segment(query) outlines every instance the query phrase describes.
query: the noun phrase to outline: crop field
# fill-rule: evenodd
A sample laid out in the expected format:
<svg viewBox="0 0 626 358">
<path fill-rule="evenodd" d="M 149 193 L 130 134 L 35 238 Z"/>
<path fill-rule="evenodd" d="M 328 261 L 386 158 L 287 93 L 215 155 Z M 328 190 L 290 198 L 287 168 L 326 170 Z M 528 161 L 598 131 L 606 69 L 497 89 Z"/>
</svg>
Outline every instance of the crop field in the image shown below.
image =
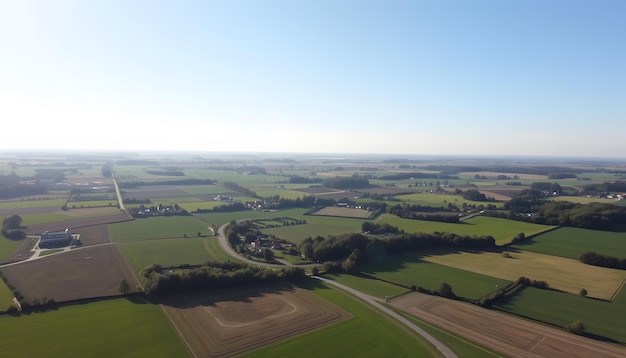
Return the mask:
<svg viewBox="0 0 626 358">
<path fill-rule="evenodd" d="M 527 357 L 623 357 L 626 351 L 624 347 L 577 336 L 567 332 L 496 311 L 484 309 L 475 305 L 418 293 L 412 293 L 392 299 L 392 305 L 414 316 L 425 320 L 481 345 L 501 352 L 506 356 L 518 358 Z M 541 306 L 545 301 L 535 301 L 535 306 Z"/>
<path fill-rule="evenodd" d="M 0 237 L 0 260 L 4 260 L 10 258 L 13 254 L 20 246 L 24 240 L 32 240 L 28 238 L 22 240 L 13 240 L 7 239 L 1 236 Z"/>
<path fill-rule="evenodd" d="M 311 215 L 318 216 L 344 217 L 350 218 L 367 219 L 375 213 L 365 210 L 357 209 L 353 208 L 341 207 L 336 207 L 328 206 L 330 207 L 325 207 L 312 213 Z"/>
<path fill-rule="evenodd" d="M 82 228 L 90 226 L 113 223 L 117 223 L 132 220 L 118 209 L 114 208 L 96 208 L 94 209 L 80 209 L 78 215 L 79 216 L 64 216 L 62 220 L 46 221 L 39 223 L 34 223 L 30 220 L 27 220 L 30 216 L 24 218 L 24 222 L 27 227 L 25 230 L 27 234 L 38 235 L 45 231 L 61 231 L 69 228 L 71 231 L 77 228 Z M 94 211 L 94 214 L 98 213 L 102 214 L 89 217 L 82 216 L 89 211 Z M 72 211 L 68 211 L 70 214 Z M 53 216 L 48 217 L 52 218 Z"/>
<path fill-rule="evenodd" d="M 360 357 L 364 358 L 385 357 L 424 357 L 439 356 L 439 353 L 422 338 L 397 322 L 389 318 L 362 301 L 345 292 L 314 281 L 301 284 L 310 292 L 335 305 L 352 316 L 352 318 L 290 339 L 247 354 L 243 357 Z"/>
<path fill-rule="evenodd" d="M 329 274 L 324 274 L 323 277 L 333 280 L 367 294 L 378 298 L 393 297 L 409 292 L 409 290 L 405 288 L 382 281 L 369 278 L 362 276 L 343 273 L 333 273 Z"/>
<path fill-rule="evenodd" d="M 276 188 L 275 186 L 248 186 L 249 189 L 255 192 L 258 196 L 263 197 L 270 197 L 278 195 L 282 198 L 290 199 L 294 200 L 297 198 L 301 198 L 306 195 L 302 192 L 293 190 Z"/>
<path fill-rule="evenodd" d="M 461 251 L 447 252 L 443 250 L 434 250 L 429 253 L 415 252 L 423 260 L 476 273 L 495 277 L 505 280 L 513 281 L 522 276 L 535 280 L 546 281 L 553 288 L 576 294 L 584 287 L 588 292 L 588 296 L 606 299 L 610 299 L 626 279 L 626 271 L 622 270 L 611 269 L 583 264 L 577 260 L 531 252 L 517 251 L 510 252 L 512 258 L 504 258 L 500 252 L 479 252 Z"/>
<path fill-rule="evenodd" d="M 491 204 L 497 207 L 501 207 L 504 203 L 495 201 L 493 202 L 482 202 L 466 200 L 461 195 L 428 193 L 417 193 L 413 194 L 399 195 L 393 197 L 401 201 L 409 204 L 416 205 L 439 207 L 447 207 L 449 203 L 461 207 L 464 203 L 468 205 L 474 205 L 478 206 Z"/>
<path fill-rule="evenodd" d="M 213 195 L 211 196 L 217 195 L 229 190 L 221 186 L 215 185 L 202 185 L 200 186 L 180 186 L 179 188 L 186 193 L 193 196 L 202 195 Z"/>
<path fill-rule="evenodd" d="M 574 320 L 579 320 L 583 322 L 587 332 L 626 343 L 626 320 L 620 318 L 626 317 L 626 300 L 621 299 L 610 302 L 592 299 L 561 292 L 549 290 L 543 290 L 531 287 L 524 287 L 523 289 L 508 297 L 498 302 L 498 306 L 507 311 L 520 315 L 533 318 L 563 327 Z M 626 291 L 622 290 L 620 296 L 625 296 Z"/>
<path fill-rule="evenodd" d="M 62 198 L 56 198 L 56 195 L 54 199 L 34 200 L 27 200 L 5 201 L 0 201 L 0 209 L 18 209 L 23 208 L 46 207 L 54 207 L 59 208 L 65 203 L 66 197 Z"/>
<path fill-rule="evenodd" d="M 303 216 L 292 216 L 295 218 L 306 220 L 306 224 L 263 229 L 262 232 L 268 235 L 272 235 L 291 242 L 295 244 L 299 244 L 306 238 L 319 236 L 326 237 L 330 235 L 337 235 L 347 233 L 359 232 L 363 221 L 362 219 L 315 216 Z"/>
<path fill-rule="evenodd" d="M 626 233 L 622 232 L 611 232 L 567 227 L 563 227 L 543 234 L 509 247 L 513 248 L 551 255 L 566 257 L 576 259 L 585 251 L 593 251 L 605 255 L 621 258 L 626 258 Z"/>
<path fill-rule="evenodd" d="M 117 285 L 125 278 L 133 289 L 139 284 L 123 256 L 115 246 L 111 245 L 74 250 L 67 253 L 48 256 L 34 261 L 25 262 L 10 266 L 3 267 L 1 271 L 7 278 L 22 294 L 28 301 L 48 299 L 53 299 L 58 302 L 83 298 L 100 297 L 118 294 Z"/>
<path fill-rule="evenodd" d="M 499 286 L 501 287 L 513 281 L 471 272 L 419 259 L 415 257 L 402 255 L 403 256 L 396 256 L 388 257 L 386 261 L 379 263 L 370 263 L 359 267 L 362 272 L 387 281 L 403 285 L 409 287 L 413 285 L 426 288 L 432 290 L 437 290 L 442 282 L 446 282 L 452 286 L 454 293 L 458 296 L 474 299 L 478 299 L 495 290 Z"/>
<path fill-rule="evenodd" d="M 335 306 L 305 290 L 286 284 L 279 283 L 260 287 L 251 287 L 220 291 L 209 295 L 200 295 L 169 298 L 164 301 L 163 308 L 165 312 L 193 355 L 199 357 L 229 357 L 323 327 L 350 318 L 349 314 Z"/>
<path fill-rule="evenodd" d="M 583 197 L 577 196 L 560 196 L 555 200 L 561 201 L 565 201 L 582 204 L 597 203 L 610 204 L 618 206 L 626 206 L 626 200 L 621 200 L 602 198 Z"/>
<path fill-rule="evenodd" d="M 78 356 L 103 357 L 188 357 L 189 355 L 173 328 L 158 305 L 145 301 L 141 298 L 134 298 L 135 303 L 128 299 L 118 299 L 65 306 L 42 313 L 34 313 L 18 316 L 0 315 L 0 326 L 5 336 L 0 343 L 0 347 L 5 357 L 74 357 Z"/>
<path fill-rule="evenodd" d="M 485 235 L 490 235 L 494 237 L 499 245 L 510 242 L 511 239 L 521 232 L 527 236 L 541 232 L 552 228 L 551 226 L 528 223 L 506 219 L 478 216 L 468 219 L 457 224 L 428 221 L 406 219 L 400 218 L 394 215 L 384 214 L 379 221 L 381 223 L 387 223 L 409 232 L 422 232 L 431 233 L 436 231 L 441 232 L 448 232 L 460 235 L 480 236 Z"/>
<path fill-rule="evenodd" d="M 0 279 L 0 311 L 4 311 L 9 308 L 9 307 L 14 306 L 13 298 L 14 296 L 12 292 L 7 286 L 4 282 L 4 281 Z"/>
<path fill-rule="evenodd" d="M 149 239 L 178 238 L 182 238 L 186 234 L 188 237 L 197 236 L 198 231 L 204 236 L 211 234 L 206 223 L 192 216 L 172 216 L 168 217 L 162 216 L 154 217 L 138 219 L 131 221 L 109 225 L 110 236 L 113 242 L 119 242 Z"/>
<path fill-rule="evenodd" d="M 213 241 L 217 242 L 217 238 L 203 238 L 194 237 L 187 238 L 152 240 L 132 242 L 127 242 L 120 245 L 120 249 L 127 259 L 134 272 L 138 275 L 142 269 L 151 264 L 160 264 L 164 266 L 171 266 L 185 264 L 199 264 L 209 261 L 224 261 L 224 255 L 214 251 L 216 247 L 210 246 L 209 241 Z M 217 244 L 217 248 L 226 254 Z"/>
<path fill-rule="evenodd" d="M 99 200 L 77 201 L 71 201 L 67 203 L 68 209 L 81 208 L 105 207 L 113 207 L 117 206 L 117 200 L 113 199 L 114 200 Z"/>
</svg>

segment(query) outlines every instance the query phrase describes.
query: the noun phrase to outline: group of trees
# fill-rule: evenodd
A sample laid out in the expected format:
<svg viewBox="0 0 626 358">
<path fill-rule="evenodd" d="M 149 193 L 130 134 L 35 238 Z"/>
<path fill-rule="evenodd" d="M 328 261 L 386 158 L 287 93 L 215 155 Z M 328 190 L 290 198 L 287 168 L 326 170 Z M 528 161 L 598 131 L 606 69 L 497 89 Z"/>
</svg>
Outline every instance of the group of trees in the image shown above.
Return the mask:
<svg viewBox="0 0 626 358">
<path fill-rule="evenodd" d="M 21 216 L 17 215 L 13 215 L 3 219 L 3 223 L 1 231 L 2 235 L 6 238 L 15 240 L 22 239 L 26 237 L 26 233 L 21 229 L 23 229 L 22 224 L 23 220 Z"/>
<path fill-rule="evenodd" d="M 460 194 L 464 199 L 473 201 L 486 202 L 494 201 L 494 199 L 490 197 L 489 198 L 484 194 L 475 189 L 471 189 L 464 191 Z"/>
<path fill-rule="evenodd" d="M 301 279 L 305 277 L 305 270 L 299 267 L 271 268 L 260 267 L 242 263 L 228 262 L 209 262 L 200 266 L 191 268 L 176 268 L 168 269 L 156 264 L 151 265 L 142 270 L 140 275 L 144 289 L 147 294 L 160 296 L 169 294 L 218 289 L 263 282 L 284 281 L 292 281 Z"/>
<path fill-rule="evenodd" d="M 318 177 L 306 177 L 295 175 L 293 175 L 289 178 L 288 183 L 293 184 L 311 184 L 320 183 L 322 182 L 322 178 Z"/>
<path fill-rule="evenodd" d="M 586 264 L 610 268 L 626 270 L 626 258 L 621 259 L 614 257 L 606 255 L 599 254 L 591 251 L 583 252 L 579 257 L 579 261 L 580 261 Z"/>
<path fill-rule="evenodd" d="M 299 246 L 300 252 L 308 258 L 318 261 L 324 261 L 343 260 L 357 250 L 359 254 L 357 263 L 367 261 L 372 258 L 377 258 L 381 255 L 402 253 L 426 248 L 439 247 L 486 248 L 492 248 L 496 246 L 493 236 L 463 236 L 450 233 L 405 233 L 394 227 L 372 223 L 364 223 L 364 232 L 375 233 L 394 234 L 383 239 L 371 235 L 367 236 L 359 233 L 353 233 L 326 237 L 318 236 L 314 238 L 308 237 Z"/>
<path fill-rule="evenodd" d="M 224 182 L 222 185 L 227 188 L 231 190 L 239 193 L 245 196 L 256 198 L 258 197 L 256 193 L 244 187 L 243 187 L 236 183 L 232 182 Z"/>
<path fill-rule="evenodd" d="M 369 186 L 369 180 L 363 176 L 354 175 L 350 177 L 343 177 L 325 178 L 322 182 L 322 186 L 326 188 L 343 189 L 352 189 L 365 188 Z"/>
<path fill-rule="evenodd" d="M 32 184 L 22 183 L 23 179 L 14 173 L 7 175 L 0 175 L 0 199 L 7 199 L 16 198 L 24 196 L 40 195 L 47 193 L 47 189 L 45 185 L 37 184 Z"/>
</svg>

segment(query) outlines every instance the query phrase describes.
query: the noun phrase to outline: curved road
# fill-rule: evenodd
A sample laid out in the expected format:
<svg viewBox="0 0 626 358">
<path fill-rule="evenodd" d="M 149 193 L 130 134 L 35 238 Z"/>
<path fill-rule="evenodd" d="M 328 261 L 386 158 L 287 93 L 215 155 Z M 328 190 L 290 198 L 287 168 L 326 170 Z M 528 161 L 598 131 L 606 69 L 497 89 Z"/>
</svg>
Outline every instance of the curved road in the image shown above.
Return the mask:
<svg viewBox="0 0 626 358">
<path fill-rule="evenodd" d="M 382 300 L 378 298 L 371 296 L 339 283 L 319 276 L 311 276 L 311 278 L 319 280 L 342 289 L 350 293 L 367 302 L 384 313 L 397 320 L 423 337 L 436 347 L 446 358 L 457 358 L 456 354 L 442 343 L 425 331 L 397 313 L 381 304 Z M 248 259 L 238 254 L 230 245 L 225 237 L 224 230 L 227 224 L 219 226 L 217 232 L 217 236 L 221 247 L 230 255 L 249 264 L 265 266 L 275 266 L 274 264 L 259 262 Z M 285 262 L 286 265 L 293 266 L 291 263 Z"/>
</svg>

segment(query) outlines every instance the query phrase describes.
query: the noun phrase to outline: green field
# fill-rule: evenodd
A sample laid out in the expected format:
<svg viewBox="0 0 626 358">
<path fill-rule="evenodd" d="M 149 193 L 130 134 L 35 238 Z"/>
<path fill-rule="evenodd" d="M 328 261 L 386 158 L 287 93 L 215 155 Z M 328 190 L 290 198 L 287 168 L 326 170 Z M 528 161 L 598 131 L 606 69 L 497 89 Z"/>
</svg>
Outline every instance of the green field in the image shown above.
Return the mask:
<svg viewBox="0 0 626 358">
<path fill-rule="evenodd" d="M 367 294 L 379 298 L 394 297 L 410 291 L 405 288 L 385 282 L 361 276 L 342 273 L 333 273 L 329 274 L 324 274 L 323 277 L 333 280 Z"/>
<path fill-rule="evenodd" d="M 119 299 L 67 306 L 41 313 L 32 313 L 15 317 L 8 315 L 0 316 L 0 325 L 4 334 L 0 347 L 3 356 L 10 357 L 76 357 L 80 356 L 103 357 L 187 357 L 189 354 L 164 314 L 159 305 L 148 302 L 137 296 L 134 303 L 127 299 Z"/>
<path fill-rule="evenodd" d="M 626 343 L 626 320 L 622 319 L 626 316 L 626 293 L 624 289 L 619 293 L 618 298 L 611 302 L 602 301 L 556 291 L 538 289 L 531 287 L 525 287 L 513 295 L 503 300 L 498 302 L 498 306 L 507 311 L 560 326 L 564 326 L 575 320 L 581 320 L 586 327 L 586 332 L 598 335 Z"/>
<path fill-rule="evenodd" d="M 4 237 L 0 235 L 0 260 L 8 259 L 22 243 L 22 240 L 11 240 Z M 32 240 L 28 238 L 24 240 Z"/>
<path fill-rule="evenodd" d="M 551 226 L 527 223 L 511 220 L 481 216 L 477 216 L 457 224 L 428 221 L 405 219 L 389 214 L 385 214 L 380 217 L 379 223 L 387 223 L 409 232 L 424 232 L 428 233 L 439 232 L 448 232 L 463 235 L 476 236 L 489 235 L 494 237 L 498 245 L 510 242 L 511 239 L 521 232 L 528 236 L 551 228 Z"/>
<path fill-rule="evenodd" d="M 0 202 L 0 209 L 15 209 L 20 208 L 43 207 L 54 207 L 59 208 L 64 205 L 66 198 L 56 199 L 34 200 L 26 200 L 10 201 L 6 201 Z"/>
<path fill-rule="evenodd" d="M 605 255 L 621 258 L 626 258 L 626 233 L 622 232 L 612 232 L 566 227 L 561 228 L 545 233 L 526 241 L 510 246 L 513 248 L 576 259 L 585 251 L 593 251 Z"/>
<path fill-rule="evenodd" d="M 353 315 L 351 319 L 269 346 L 243 356 L 248 357 L 414 357 L 425 357 L 440 356 L 439 352 L 421 337 L 404 326 L 356 298 L 338 289 L 328 287 L 321 283 L 313 282 L 305 284 L 307 289 L 340 307 Z"/>
<path fill-rule="evenodd" d="M 199 231 L 204 236 L 212 234 L 208 228 L 208 224 L 192 216 L 172 216 L 168 217 L 162 216 L 157 217 L 145 218 L 119 223 L 109 224 L 110 237 L 113 242 L 119 242 L 149 239 L 176 238 L 182 238 L 185 234 L 189 237 L 195 237 Z"/>
<path fill-rule="evenodd" d="M 0 311 L 5 311 L 10 307 L 14 306 L 13 297 L 14 297 L 13 293 L 5 283 L 4 281 L 0 279 Z"/>
<path fill-rule="evenodd" d="M 482 202 L 466 200 L 461 195 L 428 193 L 416 193 L 414 194 L 398 195 L 393 198 L 412 205 L 416 205 L 438 207 L 447 207 L 450 202 L 460 208 L 463 204 L 480 206 L 481 205 L 485 206 L 489 204 L 492 204 L 499 208 L 504 204 L 501 202 Z"/>
<path fill-rule="evenodd" d="M 179 188 L 190 195 L 215 195 L 227 192 L 230 190 L 221 186 L 213 185 L 204 185 L 202 186 L 179 186 Z"/>
<path fill-rule="evenodd" d="M 572 202 L 582 204 L 597 203 L 610 204 L 618 206 L 626 206 L 626 200 L 621 200 L 601 198 L 582 197 L 572 196 L 561 196 L 554 200 Z"/>
<path fill-rule="evenodd" d="M 261 231 L 266 234 L 270 235 L 274 235 L 279 238 L 298 244 L 308 237 L 314 237 L 319 236 L 326 237 L 330 235 L 336 235 L 346 233 L 360 232 L 361 224 L 366 221 L 362 219 L 318 216 L 309 216 L 301 215 L 299 216 L 289 216 L 297 219 L 306 220 L 306 224 L 279 227 L 263 229 Z"/>
<path fill-rule="evenodd" d="M 66 204 L 68 208 L 79 208 L 102 207 L 113 207 L 117 206 L 117 200 L 113 199 L 111 200 L 100 200 L 78 201 L 71 201 Z"/>
<path fill-rule="evenodd" d="M 185 239 L 183 238 L 140 241 L 134 242 L 127 242 L 120 245 L 121 250 L 127 259 L 134 272 L 138 275 L 142 269 L 151 264 L 159 264 L 165 266 L 171 266 L 185 264 L 199 264 L 209 261 L 225 261 L 224 258 L 234 260 L 223 251 L 219 245 L 213 245 L 208 242 L 217 242 L 218 238 L 203 238 L 193 237 Z"/>
<path fill-rule="evenodd" d="M 455 294 L 462 297 L 473 299 L 478 299 L 493 291 L 498 287 L 506 286 L 510 281 L 470 272 L 426 261 L 413 257 L 401 255 L 389 257 L 384 262 L 378 263 L 370 263 L 358 267 L 362 272 L 387 281 L 404 285 L 408 287 L 414 285 L 418 287 L 423 287 L 432 290 L 437 290 L 442 282 L 446 282 L 451 285 Z"/>
</svg>

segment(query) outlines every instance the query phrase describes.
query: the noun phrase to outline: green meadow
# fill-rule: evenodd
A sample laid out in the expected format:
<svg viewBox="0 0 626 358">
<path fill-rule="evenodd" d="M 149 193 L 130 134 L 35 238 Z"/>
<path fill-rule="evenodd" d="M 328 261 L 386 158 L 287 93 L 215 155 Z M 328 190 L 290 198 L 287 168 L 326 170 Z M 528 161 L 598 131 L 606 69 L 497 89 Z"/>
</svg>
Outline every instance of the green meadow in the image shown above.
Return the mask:
<svg viewBox="0 0 626 358">
<path fill-rule="evenodd" d="M 464 203 L 468 205 L 476 205 L 476 206 L 492 204 L 499 208 L 504 204 L 501 202 L 482 202 L 466 200 L 460 195 L 428 193 L 414 193 L 416 194 L 396 195 L 394 198 L 412 205 L 417 205 L 439 207 L 447 207 L 449 203 L 461 207 Z"/>
<path fill-rule="evenodd" d="M 13 297 L 14 297 L 13 293 L 5 283 L 3 280 L 0 280 L 0 311 L 4 311 L 8 309 L 9 307 L 14 306 Z"/>
<path fill-rule="evenodd" d="M 19 316 L 4 315 L 0 317 L 0 323 L 4 336 L 0 343 L 2 354 L 7 357 L 77 357 L 81 356 L 100 357 L 189 357 L 188 352 L 159 305 L 148 302 L 141 298 L 135 297 L 131 299 L 118 299 L 65 306 L 42 313 L 23 314 Z"/>
<path fill-rule="evenodd" d="M 8 201 L 4 201 L 0 202 L 0 209 L 18 209 L 22 208 L 45 207 L 54 207 L 59 208 L 65 204 L 66 198 L 57 199 L 32 200 L 24 200 Z"/>
<path fill-rule="evenodd" d="M 585 251 L 593 251 L 602 254 L 622 258 L 626 258 L 626 233 L 622 232 L 611 232 L 567 227 L 564 227 L 542 234 L 531 239 L 511 246 L 511 247 L 523 250 L 576 259 Z"/>
<path fill-rule="evenodd" d="M 311 332 L 243 355 L 245 357 L 394 357 L 425 357 L 440 356 L 439 352 L 420 336 L 357 298 L 345 292 L 335 288 L 330 288 L 320 282 L 303 283 L 303 285 L 317 295 L 333 303 L 353 315 L 350 319 Z"/>
<path fill-rule="evenodd" d="M 4 237 L 0 235 L 0 260 L 8 259 L 22 243 L 23 240 L 32 240 L 34 239 L 28 238 L 21 240 L 11 240 Z"/>
<path fill-rule="evenodd" d="M 446 282 L 451 285 L 455 294 L 462 297 L 473 299 L 478 299 L 493 291 L 498 287 L 506 286 L 510 281 L 492 277 L 438 264 L 426 261 L 410 256 L 401 255 L 399 256 L 388 256 L 386 260 L 378 263 L 369 263 L 358 267 L 360 271 L 381 279 L 410 287 L 411 286 L 422 287 L 432 290 L 437 290 L 442 282 Z"/>
<path fill-rule="evenodd" d="M 141 270 L 151 264 L 159 264 L 165 266 L 172 266 L 184 264 L 199 264 L 209 261 L 219 261 L 234 260 L 220 248 L 217 238 L 195 237 L 186 238 L 167 239 L 127 242 L 120 245 L 121 250 L 136 274 L 139 275 Z"/>
<path fill-rule="evenodd" d="M 387 223 L 409 232 L 420 232 L 431 233 L 436 231 L 454 233 L 460 235 L 478 236 L 491 235 L 496 239 L 496 243 L 500 245 L 508 242 L 519 233 L 522 232 L 527 236 L 538 233 L 551 228 L 551 226 L 528 223 L 506 219 L 478 216 L 468 219 L 457 224 L 428 221 L 405 219 L 389 214 L 385 214 L 380 217 L 379 223 Z"/>
<path fill-rule="evenodd" d="M 623 288 L 614 302 L 609 302 L 551 290 L 544 290 L 531 287 L 524 287 L 513 295 L 507 297 L 497 303 L 500 308 L 509 312 L 563 327 L 572 321 L 579 320 L 583 322 L 586 332 L 615 340 L 626 343 L 626 320 L 622 319 L 626 316 L 626 293 Z"/>
<path fill-rule="evenodd" d="M 208 228 L 208 224 L 192 216 L 161 216 L 155 217 L 136 219 L 132 221 L 117 223 L 108 225 L 111 239 L 114 242 L 119 242 L 140 240 L 147 239 L 180 238 L 186 236 L 195 237 L 199 231 L 203 237 L 212 234 Z"/>
<path fill-rule="evenodd" d="M 344 273 L 329 273 L 322 276 L 372 296 L 380 298 L 393 297 L 409 292 L 408 289 L 386 282 L 370 278 L 363 276 Z"/>
</svg>

